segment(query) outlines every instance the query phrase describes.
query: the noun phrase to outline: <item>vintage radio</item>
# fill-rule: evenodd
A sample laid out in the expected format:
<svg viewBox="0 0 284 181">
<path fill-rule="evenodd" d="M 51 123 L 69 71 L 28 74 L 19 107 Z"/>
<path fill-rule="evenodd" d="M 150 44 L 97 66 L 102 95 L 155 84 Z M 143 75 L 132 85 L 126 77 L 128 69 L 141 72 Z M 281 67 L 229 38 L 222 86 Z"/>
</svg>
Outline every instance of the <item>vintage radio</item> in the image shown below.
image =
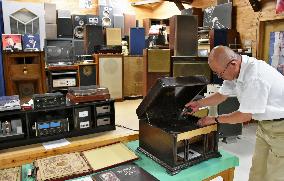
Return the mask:
<svg viewBox="0 0 284 181">
<path fill-rule="evenodd" d="M 74 77 L 68 77 L 70 78 L 65 78 L 53 79 L 53 88 L 64 87 L 69 87 L 76 86 L 76 78 Z"/>
<path fill-rule="evenodd" d="M 110 92 L 109 94 L 108 88 L 101 87 L 94 85 L 90 85 L 92 86 L 88 86 L 72 87 L 68 88 L 68 92 L 66 96 L 71 103 L 75 103 L 75 104 L 83 102 L 89 102 L 94 101 L 105 100 L 110 99 Z"/>
<path fill-rule="evenodd" d="M 74 121 L 74 127 L 77 129 L 84 129 L 92 127 L 91 111 L 91 107 L 90 106 L 86 106 L 86 107 L 75 108 Z"/>
<path fill-rule="evenodd" d="M 36 136 L 40 137 L 45 136 L 61 134 L 67 132 L 69 132 L 69 123 L 68 118 L 59 118 L 51 119 L 53 118 L 49 118 L 46 120 L 40 120 L 36 122 L 35 121 Z"/>
<path fill-rule="evenodd" d="M 178 78 L 168 77 L 159 79 L 156 83 L 150 90 L 139 106 L 136 111 L 139 119 L 139 146 L 138 150 L 142 152 L 166 168 L 171 174 L 175 174 L 183 169 L 208 159 L 221 156 L 218 150 L 218 139 L 217 124 L 211 125 L 204 127 L 200 127 L 196 124 L 199 118 L 191 115 L 183 117 L 180 116 L 185 104 L 195 98 L 206 86 L 208 82 L 206 78 L 202 76 L 191 76 L 187 77 L 176 77 Z"/>
<path fill-rule="evenodd" d="M 34 94 L 33 97 L 34 105 L 34 109 L 40 109 L 52 107 L 59 106 L 64 106 L 66 104 L 66 100 L 65 96 L 61 93 L 57 92 L 58 93 L 52 93 L 38 94 Z"/>
</svg>

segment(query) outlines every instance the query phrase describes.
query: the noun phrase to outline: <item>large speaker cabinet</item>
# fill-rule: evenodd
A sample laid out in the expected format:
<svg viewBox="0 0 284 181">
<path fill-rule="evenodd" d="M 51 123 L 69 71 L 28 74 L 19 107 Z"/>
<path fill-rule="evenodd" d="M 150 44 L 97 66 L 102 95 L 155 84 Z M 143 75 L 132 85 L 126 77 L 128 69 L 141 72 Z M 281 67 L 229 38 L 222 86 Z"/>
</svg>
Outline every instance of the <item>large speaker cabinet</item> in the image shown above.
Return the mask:
<svg viewBox="0 0 284 181">
<path fill-rule="evenodd" d="M 95 46 L 99 45 L 103 45 L 104 43 L 104 38 L 102 26 L 92 25 L 86 25 L 84 29 L 84 49 L 85 53 L 90 55 L 94 53 L 95 49 Z"/>
<path fill-rule="evenodd" d="M 208 64 L 207 57 L 188 57 L 182 56 L 180 57 L 176 56 L 172 56 L 171 59 L 171 75 L 174 77 L 183 76 L 187 76 L 202 75 L 206 77 L 209 81 L 211 81 L 212 73 L 210 68 Z"/>
<path fill-rule="evenodd" d="M 174 55 L 177 56 L 197 56 L 198 44 L 198 40 L 197 33 L 198 29 L 197 24 L 197 16 L 181 15 L 176 15 L 170 18 L 170 30 L 169 45 L 170 49 L 174 50 Z"/>
<path fill-rule="evenodd" d="M 143 57 L 141 56 L 124 56 L 124 89 L 123 87 L 124 93 L 124 97 L 131 97 L 138 96 L 142 96 L 143 92 Z"/>
<path fill-rule="evenodd" d="M 172 52 L 168 49 L 144 49 L 143 54 L 143 96 L 146 96 L 149 90 L 155 83 L 157 79 L 162 77 L 169 76 L 170 76 L 170 59 Z"/>
<path fill-rule="evenodd" d="M 112 98 L 116 100 L 122 100 L 123 96 L 123 56 L 120 54 L 95 54 L 95 58 L 97 63 L 98 63 L 98 84 L 103 87 L 107 87 L 109 90 L 111 98 Z"/>
<path fill-rule="evenodd" d="M 40 93 L 46 93 L 45 75 L 44 52 L 4 52 L 4 74 L 6 86 L 6 95 L 19 95 L 21 100 L 24 102 L 29 100 L 33 94 Z"/>
</svg>

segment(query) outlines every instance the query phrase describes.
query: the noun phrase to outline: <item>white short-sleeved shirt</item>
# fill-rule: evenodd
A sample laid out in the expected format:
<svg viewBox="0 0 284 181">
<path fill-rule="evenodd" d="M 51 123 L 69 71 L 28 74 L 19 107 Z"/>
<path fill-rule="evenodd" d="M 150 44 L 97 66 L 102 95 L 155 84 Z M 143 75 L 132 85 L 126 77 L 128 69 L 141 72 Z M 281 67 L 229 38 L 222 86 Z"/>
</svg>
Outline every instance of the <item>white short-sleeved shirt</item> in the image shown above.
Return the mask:
<svg viewBox="0 0 284 181">
<path fill-rule="evenodd" d="M 242 54 L 242 61 L 239 75 L 237 79 L 232 81 L 225 80 L 223 84 L 219 90 L 219 93 L 223 95 L 233 96 L 237 96 L 238 100 L 240 104 L 239 111 L 243 113 L 252 113 L 252 118 L 256 120 L 267 120 L 284 118 L 284 76 L 275 69 L 269 65 L 265 62 Z"/>
</svg>

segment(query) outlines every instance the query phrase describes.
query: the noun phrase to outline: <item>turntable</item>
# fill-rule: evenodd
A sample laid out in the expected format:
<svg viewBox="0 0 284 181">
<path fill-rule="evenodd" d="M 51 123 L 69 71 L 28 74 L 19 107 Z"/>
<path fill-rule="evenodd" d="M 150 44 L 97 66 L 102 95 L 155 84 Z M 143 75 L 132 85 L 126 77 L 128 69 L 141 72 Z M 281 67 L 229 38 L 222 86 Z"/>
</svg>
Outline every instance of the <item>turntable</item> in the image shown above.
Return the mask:
<svg viewBox="0 0 284 181">
<path fill-rule="evenodd" d="M 139 119 L 139 145 L 138 150 L 145 154 L 166 168 L 170 174 L 175 174 L 188 167 L 208 159 L 221 156 L 218 150 L 218 141 L 217 124 L 204 127 L 200 127 L 196 124 L 199 118 L 191 115 L 184 118 L 179 116 L 183 109 L 185 104 L 191 100 L 205 88 L 208 82 L 206 78 L 202 76 L 191 76 L 189 77 L 168 77 L 159 79 L 156 83 L 150 90 L 139 106 L 136 111 Z"/>
<path fill-rule="evenodd" d="M 67 98 L 70 102 L 75 104 L 85 102 L 97 101 L 106 100 L 110 99 L 110 96 L 108 88 L 101 87 L 94 85 L 90 85 L 92 86 L 88 86 L 72 87 L 68 88 L 68 92 L 66 96 Z"/>
</svg>

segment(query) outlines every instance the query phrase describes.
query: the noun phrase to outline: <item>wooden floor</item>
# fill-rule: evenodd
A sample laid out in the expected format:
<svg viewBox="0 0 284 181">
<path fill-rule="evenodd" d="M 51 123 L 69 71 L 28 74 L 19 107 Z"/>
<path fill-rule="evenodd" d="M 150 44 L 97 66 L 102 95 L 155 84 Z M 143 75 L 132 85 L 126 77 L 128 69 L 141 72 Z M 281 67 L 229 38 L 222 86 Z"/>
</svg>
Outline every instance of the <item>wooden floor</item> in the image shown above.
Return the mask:
<svg viewBox="0 0 284 181">
<path fill-rule="evenodd" d="M 39 158 L 60 154 L 86 150 L 110 144 L 117 142 L 125 142 L 132 141 L 138 139 L 138 132 L 129 130 L 122 128 L 117 127 L 116 130 L 100 133 L 83 136 L 71 138 L 66 139 L 72 144 L 50 150 L 45 150 L 45 148 L 40 144 L 29 145 L 20 147 L 13 148 L 2 150 L 0 150 L 0 169 L 13 167 L 23 165 L 21 164 L 30 163 Z"/>
</svg>

